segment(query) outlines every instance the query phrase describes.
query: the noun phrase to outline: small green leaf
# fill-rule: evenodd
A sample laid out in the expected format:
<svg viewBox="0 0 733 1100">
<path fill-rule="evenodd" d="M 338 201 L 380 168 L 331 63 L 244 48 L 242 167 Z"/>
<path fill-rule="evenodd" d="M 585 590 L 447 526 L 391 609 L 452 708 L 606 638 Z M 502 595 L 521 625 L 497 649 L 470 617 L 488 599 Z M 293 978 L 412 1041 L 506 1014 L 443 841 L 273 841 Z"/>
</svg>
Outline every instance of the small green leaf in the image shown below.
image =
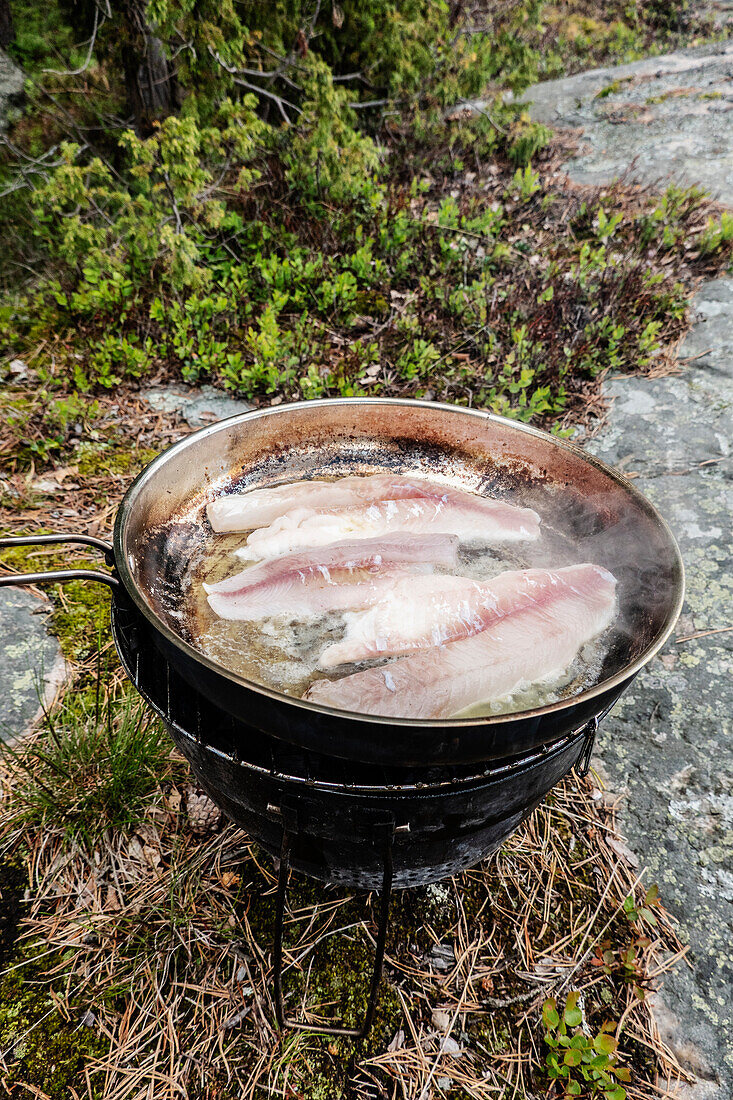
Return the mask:
<svg viewBox="0 0 733 1100">
<path fill-rule="evenodd" d="M 553 1029 L 557 1027 L 560 1021 L 559 1015 L 556 1008 L 556 1003 L 553 998 L 549 998 L 544 1002 L 542 1011 L 543 1015 L 543 1023 L 547 1029 Z"/>
<path fill-rule="evenodd" d="M 566 1009 L 563 1014 L 566 1024 L 570 1027 L 578 1027 L 582 1022 L 582 1012 L 576 1008 Z"/>
<path fill-rule="evenodd" d="M 579 1065 L 582 1059 L 581 1051 L 571 1048 L 566 1051 L 564 1058 L 565 1064 L 572 1067 Z"/>
<path fill-rule="evenodd" d="M 594 1049 L 600 1053 L 610 1055 L 616 1050 L 618 1044 L 615 1038 L 607 1033 L 602 1033 L 594 1037 L 593 1042 Z"/>
</svg>

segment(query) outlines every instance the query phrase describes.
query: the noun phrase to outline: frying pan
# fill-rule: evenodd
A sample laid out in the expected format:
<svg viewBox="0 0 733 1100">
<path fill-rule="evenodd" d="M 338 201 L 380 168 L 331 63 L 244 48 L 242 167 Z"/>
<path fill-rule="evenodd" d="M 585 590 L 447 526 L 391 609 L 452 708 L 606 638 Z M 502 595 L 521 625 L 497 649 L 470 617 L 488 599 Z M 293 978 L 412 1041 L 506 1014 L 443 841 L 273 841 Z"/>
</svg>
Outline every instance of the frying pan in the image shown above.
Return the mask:
<svg viewBox="0 0 733 1100">
<path fill-rule="evenodd" d="M 608 709 L 670 635 L 680 610 L 685 587 L 679 550 L 664 520 L 628 480 L 572 443 L 520 423 L 475 410 L 419 401 L 360 398 L 304 402 L 238 415 L 191 434 L 163 452 L 144 469 L 127 491 L 116 516 L 113 547 L 85 535 L 77 539 L 104 550 L 114 575 L 82 570 L 0 577 L 0 585 L 49 582 L 78 576 L 122 586 L 152 629 L 156 646 L 184 679 L 220 708 L 258 730 L 306 749 L 366 763 L 404 766 L 487 761 L 540 747 L 581 727 Z M 619 615 L 594 681 L 546 705 L 519 713 L 435 720 L 388 718 L 345 712 L 291 696 L 204 652 L 202 622 L 196 599 L 201 573 L 218 540 L 205 517 L 206 504 L 221 494 L 294 480 L 385 472 L 428 476 L 441 484 L 535 507 L 543 519 L 539 544 L 521 551 L 534 555 L 522 564 L 554 566 L 589 560 L 612 571 L 618 580 Z M 54 540 L 50 537 L 0 540 L 0 546 Z"/>
</svg>

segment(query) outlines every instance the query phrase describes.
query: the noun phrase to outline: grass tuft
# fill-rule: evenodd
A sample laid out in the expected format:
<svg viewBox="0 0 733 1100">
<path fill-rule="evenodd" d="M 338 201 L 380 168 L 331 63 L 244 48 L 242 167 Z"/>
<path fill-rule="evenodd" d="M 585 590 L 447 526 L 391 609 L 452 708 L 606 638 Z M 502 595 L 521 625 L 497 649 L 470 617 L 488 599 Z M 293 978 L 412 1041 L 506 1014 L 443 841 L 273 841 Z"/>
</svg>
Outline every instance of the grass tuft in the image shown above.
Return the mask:
<svg viewBox="0 0 733 1100">
<path fill-rule="evenodd" d="M 5 750 L 13 757 L 17 780 L 13 801 L 15 822 L 24 828 L 42 831 L 90 846 L 107 830 L 125 833 L 136 824 L 148 799 L 159 790 L 161 778 L 169 772 L 170 742 L 159 721 L 152 716 L 141 701 L 128 692 L 118 699 L 102 702 L 98 691 L 69 691 L 57 711 L 46 715 L 41 730 L 22 746 Z"/>
</svg>

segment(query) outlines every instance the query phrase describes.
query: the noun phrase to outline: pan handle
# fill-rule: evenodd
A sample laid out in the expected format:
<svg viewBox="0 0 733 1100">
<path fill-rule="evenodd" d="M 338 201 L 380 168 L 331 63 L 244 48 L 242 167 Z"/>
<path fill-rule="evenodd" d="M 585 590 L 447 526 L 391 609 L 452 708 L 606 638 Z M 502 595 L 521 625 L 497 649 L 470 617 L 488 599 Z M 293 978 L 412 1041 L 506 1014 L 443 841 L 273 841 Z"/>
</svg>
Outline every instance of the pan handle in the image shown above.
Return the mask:
<svg viewBox="0 0 733 1100">
<path fill-rule="evenodd" d="M 97 581 L 105 584 L 115 591 L 121 584 L 116 576 L 92 570 L 74 569 L 10 575 L 0 577 L 0 587 L 49 583 L 79 579 L 87 579 Z M 114 556 L 113 547 L 105 541 L 89 535 L 74 535 L 61 534 L 53 535 L 24 536 L 0 538 L 0 550 L 16 546 L 65 544 L 70 543 L 91 546 L 103 552 L 107 565 L 114 566 Z"/>
</svg>

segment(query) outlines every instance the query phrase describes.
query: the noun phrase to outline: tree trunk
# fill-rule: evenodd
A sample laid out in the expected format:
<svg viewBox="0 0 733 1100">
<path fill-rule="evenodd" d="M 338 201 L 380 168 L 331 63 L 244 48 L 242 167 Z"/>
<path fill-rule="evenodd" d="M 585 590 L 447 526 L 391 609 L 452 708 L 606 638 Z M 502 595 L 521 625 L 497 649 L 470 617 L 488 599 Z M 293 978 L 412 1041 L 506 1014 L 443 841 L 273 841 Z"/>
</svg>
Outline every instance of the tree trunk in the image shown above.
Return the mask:
<svg viewBox="0 0 733 1100">
<path fill-rule="evenodd" d="M 0 47 L 5 48 L 14 40 L 14 31 L 12 17 L 9 0 L 0 0 Z"/>
<path fill-rule="evenodd" d="M 144 135 L 150 133 L 154 122 L 174 113 L 180 104 L 175 69 L 167 59 L 162 42 L 152 32 L 145 20 L 145 4 L 138 0 L 128 0 L 123 6 L 125 31 L 121 47 L 122 64 L 124 75 L 128 110 L 133 115 L 137 132 Z"/>
</svg>

